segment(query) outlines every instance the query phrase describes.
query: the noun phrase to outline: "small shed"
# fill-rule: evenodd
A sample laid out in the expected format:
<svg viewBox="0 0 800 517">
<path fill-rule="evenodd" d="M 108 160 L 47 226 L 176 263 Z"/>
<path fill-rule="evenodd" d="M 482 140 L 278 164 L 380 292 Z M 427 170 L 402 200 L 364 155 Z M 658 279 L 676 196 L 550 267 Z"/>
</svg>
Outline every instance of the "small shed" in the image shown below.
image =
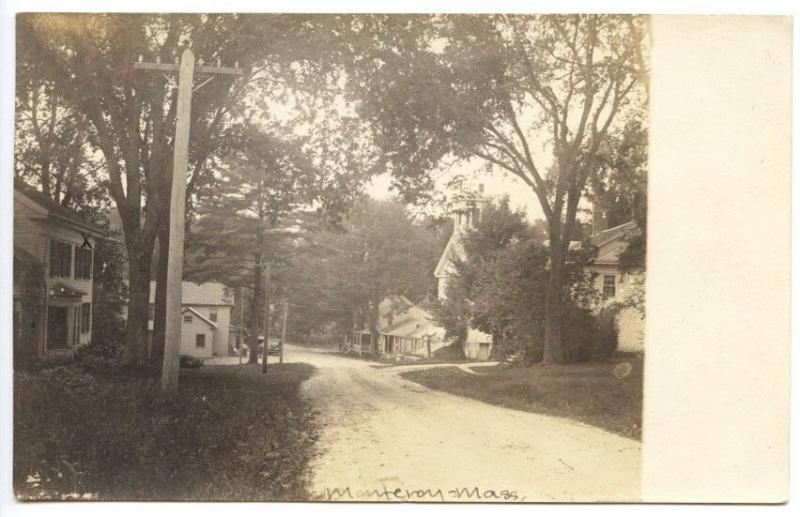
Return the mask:
<svg viewBox="0 0 800 517">
<path fill-rule="evenodd" d="M 180 353 L 202 358 L 208 358 L 213 356 L 214 340 L 215 331 L 218 327 L 216 323 L 207 318 L 198 311 L 191 307 L 185 307 L 182 311 L 182 327 Z"/>
</svg>

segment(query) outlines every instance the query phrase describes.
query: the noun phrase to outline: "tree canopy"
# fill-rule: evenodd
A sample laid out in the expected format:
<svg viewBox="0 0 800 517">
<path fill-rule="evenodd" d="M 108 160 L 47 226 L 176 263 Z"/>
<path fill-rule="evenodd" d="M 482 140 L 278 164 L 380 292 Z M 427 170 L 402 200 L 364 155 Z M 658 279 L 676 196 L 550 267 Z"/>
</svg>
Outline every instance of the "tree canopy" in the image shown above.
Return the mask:
<svg viewBox="0 0 800 517">
<path fill-rule="evenodd" d="M 359 111 L 372 125 L 388 169 L 407 198 L 412 199 L 432 188 L 432 174 L 446 156 L 483 159 L 488 169 L 512 175 L 522 180 L 537 198 L 548 224 L 549 271 L 548 275 L 545 362 L 563 361 L 561 301 L 565 278 L 564 269 L 570 242 L 577 232 L 576 216 L 589 178 L 601 174 L 601 149 L 615 143 L 608 137 L 615 128 L 642 114 L 640 108 L 646 100 L 646 54 L 643 44 L 646 19 L 633 16 L 588 15 L 443 15 L 431 16 L 385 17 L 371 20 L 390 32 L 401 34 L 375 44 L 369 60 L 362 60 L 357 86 L 364 99 Z"/>
</svg>

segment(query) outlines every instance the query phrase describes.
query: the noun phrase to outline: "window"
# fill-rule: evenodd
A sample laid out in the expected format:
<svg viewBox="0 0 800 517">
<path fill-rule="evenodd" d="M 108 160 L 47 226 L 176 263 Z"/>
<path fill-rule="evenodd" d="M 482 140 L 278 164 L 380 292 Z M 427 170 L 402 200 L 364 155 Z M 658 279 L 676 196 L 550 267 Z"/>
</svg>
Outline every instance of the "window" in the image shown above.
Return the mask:
<svg viewBox="0 0 800 517">
<path fill-rule="evenodd" d="M 197 334 L 196 337 L 196 348 L 205 348 L 205 334 Z"/>
<path fill-rule="evenodd" d="M 71 276 L 72 263 L 71 262 L 71 244 L 53 239 L 50 239 L 50 259 L 49 263 L 50 275 L 52 277 L 67 277 Z"/>
<path fill-rule="evenodd" d="M 92 252 L 91 248 L 77 247 L 76 245 L 75 250 L 75 273 L 74 275 L 76 279 L 91 279 L 92 275 Z"/>
<path fill-rule="evenodd" d="M 80 333 L 81 311 L 81 305 L 76 305 L 73 309 L 73 320 L 72 324 L 73 328 L 73 339 L 72 346 L 76 346 L 80 344 Z"/>
<path fill-rule="evenodd" d="M 81 309 L 81 332 L 86 333 L 90 332 L 91 316 L 91 303 L 83 303 Z"/>
<path fill-rule="evenodd" d="M 183 318 L 184 323 L 191 323 L 193 322 L 193 318 L 191 314 L 185 314 Z"/>
<path fill-rule="evenodd" d="M 616 293 L 616 284 L 615 275 L 603 275 L 603 288 L 602 293 L 604 298 L 614 298 Z"/>
<path fill-rule="evenodd" d="M 215 322 L 219 321 L 218 320 L 218 311 L 215 309 L 211 309 L 209 315 L 209 317 L 210 321 Z"/>
<path fill-rule="evenodd" d="M 154 319 L 154 305 L 151 304 L 149 307 L 148 314 L 148 319 L 149 321 L 153 321 Z"/>
</svg>

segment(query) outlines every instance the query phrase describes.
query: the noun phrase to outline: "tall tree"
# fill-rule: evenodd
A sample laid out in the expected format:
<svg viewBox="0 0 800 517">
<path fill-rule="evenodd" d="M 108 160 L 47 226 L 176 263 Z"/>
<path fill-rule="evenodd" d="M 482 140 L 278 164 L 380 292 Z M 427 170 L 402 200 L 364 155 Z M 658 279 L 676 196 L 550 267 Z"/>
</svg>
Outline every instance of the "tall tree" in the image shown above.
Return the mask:
<svg viewBox="0 0 800 517">
<path fill-rule="evenodd" d="M 643 86 L 646 76 L 643 42 L 646 21 L 641 17 L 596 15 L 496 16 L 445 15 L 441 16 L 376 17 L 370 21 L 397 36 L 372 44 L 372 58 L 354 62 L 354 87 L 365 100 L 359 110 L 375 127 L 377 143 L 384 149 L 387 166 L 410 199 L 432 186 L 431 174 L 446 156 L 480 159 L 498 171 L 519 177 L 537 198 L 548 224 L 549 268 L 546 295 L 544 362 L 562 362 L 565 358 L 561 341 L 563 305 L 566 293 L 564 268 L 570 241 L 576 234 L 576 216 L 588 179 L 600 169 L 599 152 L 614 125 L 645 100 Z"/>
<path fill-rule="evenodd" d="M 297 304 L 311 321 L 316 321 L 320 328 L 330 323 L 341 329 L 362 330 L 364 323 L 370 331 L 373 352 L 377 343 L 380 303 L 389 295 L 404 295 L 415 303 L 423 301 L 435 289 L 433 270 L 444 245 L 426 225 L 414 221 L 404 206 L 396 201 L 383 200 L 379 201 L 364 197 L 356 204 L 343 222 L 339 231 L 327 231 L 314 236 L 314 253 L 306 255 L 294 262 L 292 276 L 298 287 L 293 289 L 294 283 L 288 287 L 290 301 Z"/>
<path fill-rule="evenodd" d="M 493 336 L 493 355 L 500 360 L 514 353 L 521 353 L 525 364 L 542 360 L 549 253 L 546 245 L 547 227 L 539 221 L 531 225 L 526 222 L 524 213 L 510 211 L 507 197 L 485 209 L 477 227 L 467 232 L 463 239 L 464 256 L 455 261 L 453 278 L 448 282 L 447 295 L 435 312 L 450 336 L 462 343 L 468 328 L 476 328 Z M 570 294 L 563 317 L 568 324 L 565 333 L 566 357 L 570 360 L 586 358 L 596 338 L 597 331 L 594 318 L 589 309 L 597 297 L 590 283 L 591 277 L 583 273 L 583 267 L 595 251 L 587 245 L 578 250 L 570 250 L 570 259 L 567 263 L 565 284 Z"/>
<path fill-rule="evenodd" d="M 124 282 L 123 274 L 125 261 L 121 235 L 116 231 L 101 239 L 97 239 L 94 249 L 93 272 L 92 339 L 92 349 L 103 354 L 116 356 L 122 348 L 122 339 L 124 326 L 123 313 L 123 307 L 125 303 L 127 287 Z"/>
<path fill-rule="evenodd" d="M 271 265 L 288 260 L 302 244 L 300 233 L 305 230 L 303 222 L 297 219 L 301 208 L 309 209 L 315 202 L 321 206 L 337 203 L 327 199 L 334 194 L 325 175 L 328 170 L 317 167 L 303 150 L 301 140 L 283 140 L 251 127 L 243 137 L 238 151 L 227 160 L 221 175 L 216 195 L 206 200 L 200 208 L 197 223 L 190 244 L 190 258 L 186 275 L 191 278 L 220 280 L 232 287 L 246 286 L 254 291 L 253 300 L 250 306 L 250 362 L 257 362 L 257 339 L 261 328 L 263 301 L 269 293 L 264 292 L 264 275 Z M 334 191 L 346 198 L 347 192 Z"/>
<path fill-rule="evenodd" d="M 321 21 L 310 16 L 214 14 L 27 14 L 17 17 L 18 70 L 24 70 L 52 85 L 62 100 L 91 123 L 91 144 L 103 154 L 109 179 L 108 190 L 120 214 L 129 264 L 130 292 L 124 363 L 135 364 L 144 362 L 153 249 L 157 238 L 164 244 L 168 236 L 158 228 L 167 228 L 176 100 L 173 80 L 161 74 L 149 74 L 133 69 L 138 56 L 170 62 L 186 47 L 191 45 L 200 61 L 238 63 L 248 72 L 235 83 L 218 77 L 194 93 L 188 195 L 210 178 L 205 165 L 225 143 L 231 126 L 249 106 L 242 99 L 257 87 L 262 100 L 254 107 L 265 116 L 268 109 L 263 103 L 276 91 L 278 96 L 293 85 L 316 86 L 308 77 L 325 77 L 321 59 L 313 47 Z M 264 81 L 284 82 L 283 86 L 265 87 Z"/>
<path fill-rule="evenodd" d="M 628 272 L 641 271 L 645 269 L 647 227 L 647 184 L 648 132 L 646 127 L 639 118 L 633 118 L 610 136 L 607 144 L 602 147 L 599 158 L 600 165 L 590 178 L 590 191 L 588 196 L 595 208 L 593 217 L 600 216 L 608 227 L 613 227 L 632 221 L 636 223 L 636 231 L 629 234 L 626 247 L 620 256 L 620 262 L 623 270 Z"/>
<path fill-rule="evenodd" d="M 90 125 L 84 116 L 72 108 L 60 98 L 53 84 L 38 77 L 22 66 L 16 78 L 15 133 L 15 176 L 35 187 L 50 199 L 67 208 L 82 209 L 104 197 L 99 186 L 98 170 L 103 166 L 102 160 L 93 159 L 89 152 Z"/>
</svg>

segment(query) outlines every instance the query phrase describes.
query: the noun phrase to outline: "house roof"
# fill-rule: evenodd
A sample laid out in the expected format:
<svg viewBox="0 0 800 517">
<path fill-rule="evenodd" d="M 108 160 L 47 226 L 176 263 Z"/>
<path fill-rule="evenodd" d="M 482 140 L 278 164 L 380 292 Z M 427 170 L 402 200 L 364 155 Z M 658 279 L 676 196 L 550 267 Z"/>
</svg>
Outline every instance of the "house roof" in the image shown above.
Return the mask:
<svg viewBox="0 0 800 517">
<path fill-rule="evenodd" d="M 214 329 L 218 328 L 218 325 L 205 317 L 195 309 L 191 307 L 184 307 L 180 314 L 183 314 L 189 312 L 197 316 L 200 320 L 204 322 Z"/>
<path fill-rule="evenodd" d="M 183 280 L 182 285 L 182 305 L 209 305 L 228 306 L 233 305 L 231 297 L 226 292 L 227 288 L 224 284 L 215 282 L 208 282 L 200 284 Z M 155 282 L 151 282 L 150 295 L 150 303 L 155 303 Z"/>
<path fill-rule="evenodd" d="M 89 233 L 99 236 L 105 235 L 105 230 L 97 226 L 73 210 L 62 206 L 58 203 L 52 200 L 43 193 L 26 184 L 18 178 L 14 178 L 14 185 L 15 192 L 22 194 L 31 201 L 38 205 L 47 212 L 48 217 L 60 222 L 69 224 Z"/>
<path fill-rule="evenodd" d="M 591 243 L 599 247 L 604 245 L 612 241 L 620 239 L 625 237 L 632 232 L 638 230 L 635 221 L 630 221 L 623 224 L 597 233 L 591 236 Z"/>
<path fill-rule="evenodd" d="M 380 303 L 380 315 L 379 330 L 381 334 L 403 337 L 423 337 L 427 335 L 444 335 L 444 330 L 435 323 L 432 316 L 425 310 L 415 305 L 402 295 L 394 295 L 386 298 Z M 364 329 L 359 332 L 365 334 L 369 334 L 369 329 Z M 398 311 L 392 314 L 394 310 Z"/>
<path fill-rule="evenodd" d="M 448 272 L 447 269 L 455 258 L 463 256 L 464 252 L 463 244 L 461 234 L 460 232 L 454 232 L 451 236 L 440 258 L 434 271 L 434 276 L 437 278 L 447 276 Z"/>
<path fill-rule="evenodd" d="M 619 262 L 619 255 L 623 249 L 627 246 L 626 239 L 639 230 L 635 222 L 631 221 L 623 224 L 592 235 L 591 240 L 592 244 L 598 248 L 598 253 L 592 264 L 601 265 L 609 265 L 616 266 Z"/>
</svg>

